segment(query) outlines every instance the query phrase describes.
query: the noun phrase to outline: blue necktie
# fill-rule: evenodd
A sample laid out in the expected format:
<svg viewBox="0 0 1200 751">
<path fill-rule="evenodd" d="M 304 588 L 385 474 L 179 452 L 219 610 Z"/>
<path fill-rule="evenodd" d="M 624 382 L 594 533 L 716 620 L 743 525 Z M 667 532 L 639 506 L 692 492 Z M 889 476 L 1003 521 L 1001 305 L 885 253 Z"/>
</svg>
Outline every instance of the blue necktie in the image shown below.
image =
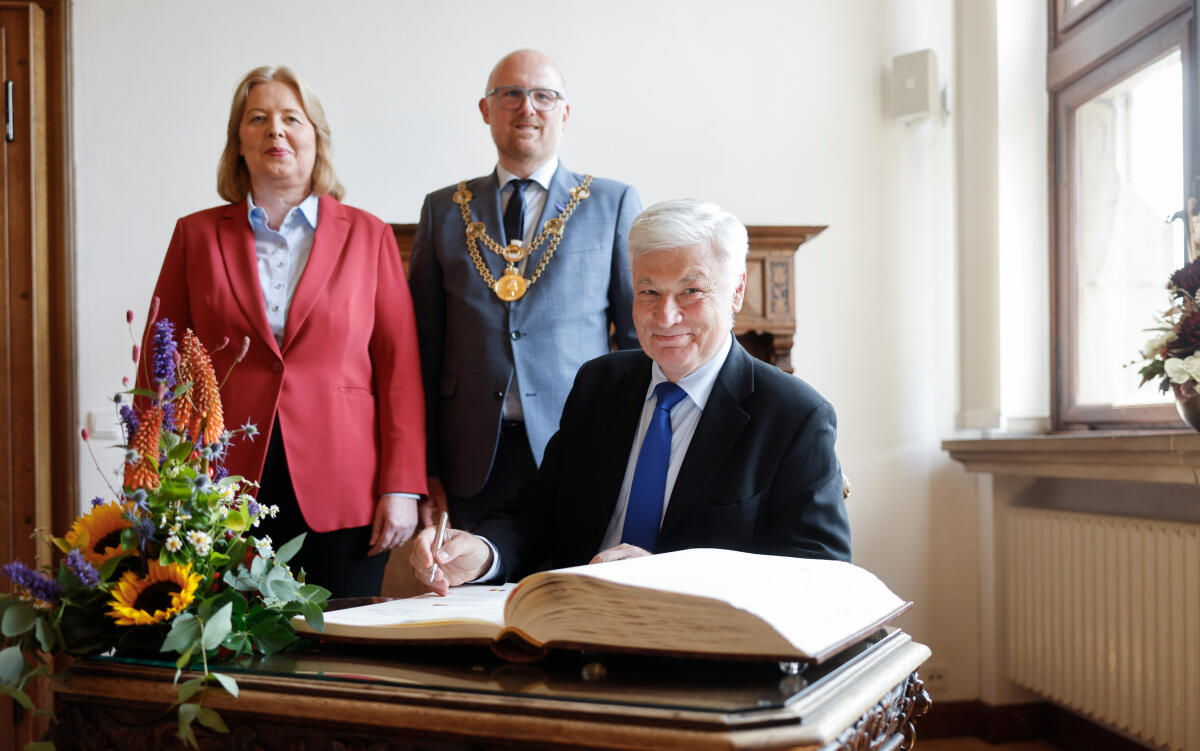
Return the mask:
<svg viewBox="0 0 1200 751">
<path fill-rule="evenodd" d="M 687 393 L 677 385 L 667 380 L 655 387 L 656 404 L 638 456 L 629 496 L 621 541 L 654 553 L 661 520 L 670 455 L 672 434 L 670 411 Z"/>
<path fill-rule="evenodd" d="M 508 182 L 514 189 L 504 213 L 503 220 L 507 244 L 511 244 L 514 240 L 523 241 L 524 237 L 524 210 L 525 206 L 524 191 L 530 180 L 519 180 L 515 179 Z"/>
</svg>

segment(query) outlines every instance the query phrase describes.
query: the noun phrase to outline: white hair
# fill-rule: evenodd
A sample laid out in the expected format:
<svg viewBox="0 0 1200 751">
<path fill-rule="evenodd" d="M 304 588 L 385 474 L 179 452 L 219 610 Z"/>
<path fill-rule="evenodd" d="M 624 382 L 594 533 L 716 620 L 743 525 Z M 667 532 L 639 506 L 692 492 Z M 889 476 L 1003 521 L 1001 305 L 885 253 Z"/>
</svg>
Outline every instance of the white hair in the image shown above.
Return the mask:
<svg viewBox="0 0 1200 751">
<path fill-rule="evenodd" d="M 720 262 L 724 271 L 736 280 L 746 272 L 746 257 L 749 251 L 747 228 L 732 214 L 713 203 L 694 199 L 678 199 L 656 203 L 644 210 L 632 223 L 629 236 L 628 251 L 631 258 L 653 251 L 697 246 L 709 248 Z"/>
</svg>

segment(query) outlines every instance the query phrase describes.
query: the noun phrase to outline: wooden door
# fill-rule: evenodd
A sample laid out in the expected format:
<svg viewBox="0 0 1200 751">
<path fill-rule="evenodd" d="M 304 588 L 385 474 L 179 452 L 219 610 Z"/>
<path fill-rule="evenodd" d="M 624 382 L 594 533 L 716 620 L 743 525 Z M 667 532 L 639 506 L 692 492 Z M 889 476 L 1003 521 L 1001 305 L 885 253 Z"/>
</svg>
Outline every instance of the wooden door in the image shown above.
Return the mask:
<svg viewBox="0 0 1200 751">
<path fill-rule="evenodd" d="M 3 212 L 0 276 L 0 513 L 0 564 L 19 559 L 31 565 L 49 564 L 49 547 L 33 537 L 36 528 L 48 529 L 51 523 L 49 334 L 47 121 L 44 11 L 35 4 L 0 3 L 0 92 L 5 112 L 0 161 L 0 206 Z M 18 747 L 38 734 L 37 723 L 10 701 L 11 710 L 0 713 L 0 745 Z M 6 580 L 0 584 L 7 591 L 11 583 Z"/>
</svg>

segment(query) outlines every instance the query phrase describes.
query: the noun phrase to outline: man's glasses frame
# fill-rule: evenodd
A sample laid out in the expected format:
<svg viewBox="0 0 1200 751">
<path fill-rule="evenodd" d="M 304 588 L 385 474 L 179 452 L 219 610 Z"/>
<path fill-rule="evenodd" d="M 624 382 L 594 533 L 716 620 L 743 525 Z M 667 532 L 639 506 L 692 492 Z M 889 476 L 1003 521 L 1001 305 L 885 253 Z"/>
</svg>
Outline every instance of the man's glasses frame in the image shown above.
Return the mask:
<svg viewBox="0 0 1200 751">
<path fill-rule="evenodd" d="M 557 106 L 559 100 L 565 98 L 561 93 L 552 89 L 542 88 L 527 89 L 515 86 L 499 86 L 487 92 L 485 96 L 495 96 L 500 107 L 504 109 L 513 110 L 519 109 L 523 106 L 525 98 L 529 99 L 534 109 L 540 111 L 551 111 Z"/>
</svg>

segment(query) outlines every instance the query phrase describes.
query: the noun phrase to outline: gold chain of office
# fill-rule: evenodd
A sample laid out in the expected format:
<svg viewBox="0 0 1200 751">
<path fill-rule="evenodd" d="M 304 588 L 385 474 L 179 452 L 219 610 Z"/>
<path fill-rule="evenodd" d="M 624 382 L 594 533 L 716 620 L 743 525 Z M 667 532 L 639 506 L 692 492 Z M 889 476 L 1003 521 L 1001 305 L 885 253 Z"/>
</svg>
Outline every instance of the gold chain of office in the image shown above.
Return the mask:
<svg viewBox="0 0 1200 751">
<path fill-rule="evenodd" d="M 551 260 L 564 233 L 566 223 L 581 202 L 590 195 L 589 187 L 594 177 L 586 174 L 581 183 L 570 189 L 570 200 L 558 216 L 547 220 L 542 230 L 527 247 L 519 240 L 513 240 L 506 246 L 502 246 L 486 233 L 486 228 L 483 222 L 471 220 L 470 205 L 473 195 L 466 187 L 466 180 L 459 183 L 452 199 L 458 204 L 464 224 L 469 254 L 478 272 L 485 283 L 502 300 L 510 302 L 520 299 L 540 277 Z M 487 247 L 505 260 L 507 265 L 501 279 L 495 279 L 482 257 L 478 244 L 481 238 Z M 528 279 L 521 275 L 516 265 L 548 240 L 548 245 L 533 273 Z"/>
</svg>

